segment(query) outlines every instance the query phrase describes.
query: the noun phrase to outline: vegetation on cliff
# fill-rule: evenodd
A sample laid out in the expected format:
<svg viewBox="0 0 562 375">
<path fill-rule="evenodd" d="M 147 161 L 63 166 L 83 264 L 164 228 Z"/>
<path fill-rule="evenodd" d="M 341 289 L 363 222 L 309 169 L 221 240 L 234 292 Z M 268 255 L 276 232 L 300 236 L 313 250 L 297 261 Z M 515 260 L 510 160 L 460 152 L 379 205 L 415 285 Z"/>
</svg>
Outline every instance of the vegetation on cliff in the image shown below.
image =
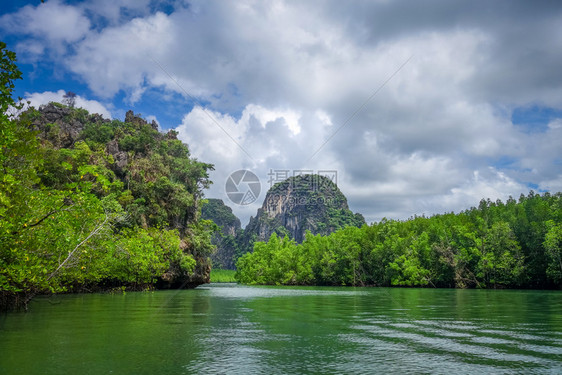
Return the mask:
<svg viewBox="0 0 562 375">
<path fill-rule="evenodd" d="M 324 176 L 307 174 L 289 178 L 272 186 L 267 193 L 263 205 L 258 211 L 256 217 L 251 218 L 240 240 L 240 247 L 246 252 L 251 251 L 255 242 L 267 241 L 273 233 L 280 237 L 286 236 L 300 244 L 305 238 L 306 232 L 322 235 L 327 235 L 339 229 L 349 226 L 359 227 L 366 223 L 362 215 L 352 213 L 349 209 L 346 198 L 334 182 Z"/>
<path fill-rule="evenodd" d="M 210 242 L 210 222 L 200 219 L 200 202 L 203 189 L 209 185 L 208 172 L 213 167 L 191 158 L 187 146 L 177 139 L 174 131 L 159 134 L 156 123 L 150 124 L 129 111 L 125 122 L 107 120 L 98 115 L 91 115 L 84 110 L 53 103 L 39 109 L 29 108 L 16 119 L 7 114 L 8 108 L 17 105 L 11 97 L 15 80 L 21 77 L 14 54 L 2 43 L 0 47 L 1 72 L 0 119 L 1 124 L 0 155 L 0 309 L 24 306 L 35 294 L 52 293 L 122 286 L 138 289 L 158 285 L 164 287 L 208 283 L 209 267 L 208 257 L 213 248 Z"/>
<path fill-rule="evenodd" d="M 287 236 L 281 238 L 274 234 L 267 242 L 255 243 L 253 253 L 245 254 L 237 263 L 237 280 L 250 284 L 410 286 L 500 288 L 508 287 L 527 288 L 562 288 L 562 193 L 538 195 L 532 192 L 527 196 L 522 195 L 518 201 L 511 198 L 506 202 L 481 201 L 480 206 L 458 214 L 447 214 L 430 217 L 416 217 L 406 221 L 384 220 L 362 228 L 348 227 L 326 236 L 308 234 L 303 244 L 298 244 Z"/>
<path fill-rule="evenodd" d="M 212 236 L 212 243 L 216 246 L 216 250 L 211 256 L 212 263 L 214 269 L 218 269 L 233 270 L 235 265 L 235 260 L 241 256 L 239 248 L 238 239 L 242 232 L 240 220 L 234 215 L 231 208 L 225 205 L 221 199 L 216 199 L 208 198 L 202 207 L 201 214 L 202 219 L 213 221 L 219 228 Z"/>
</svg>

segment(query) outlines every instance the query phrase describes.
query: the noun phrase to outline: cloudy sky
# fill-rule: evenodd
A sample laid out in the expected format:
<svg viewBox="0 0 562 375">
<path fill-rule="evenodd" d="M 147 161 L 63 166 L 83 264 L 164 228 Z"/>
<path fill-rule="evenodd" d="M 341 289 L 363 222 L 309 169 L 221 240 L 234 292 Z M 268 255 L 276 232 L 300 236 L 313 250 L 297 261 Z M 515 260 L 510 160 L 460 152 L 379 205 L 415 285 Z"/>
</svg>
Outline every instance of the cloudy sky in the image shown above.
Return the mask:
<svg viewBox="0 0 562 375">
<path fill-rule="evenodd" d="M 361 212 L 369 222 L 387 218 L 404 219 L 414 215 L 459 211 L 478 204 L 481 198 L 505 199 L 525 192 L 562 191 L 562 3 L 558 1 L 269 1 L 152 1 L 148 0 L 46 1 L 2 1 L 0 20 L 0 37 L 17 55 L 25 79 L 17 85 L 17 94 L 37 105 L 60 99 L 66 90 L 79 94 L 77 105 L 112 118 L 123 119 L 128 108 L 158 122 L 163 130 L 176 129 L 197 159 L 214 164 L 213 186 L 205 196 L 224 199 L 245 224 L 262 202 L 271 179 L 296 171 L 336 171 L 338 184 L 354 212 Z M 230 173 L 242 169 L 252 170 L 262 181 L 261 195 L 254 204 L 239 206 L 229 201 L 224 186 Z"/>
</svg>

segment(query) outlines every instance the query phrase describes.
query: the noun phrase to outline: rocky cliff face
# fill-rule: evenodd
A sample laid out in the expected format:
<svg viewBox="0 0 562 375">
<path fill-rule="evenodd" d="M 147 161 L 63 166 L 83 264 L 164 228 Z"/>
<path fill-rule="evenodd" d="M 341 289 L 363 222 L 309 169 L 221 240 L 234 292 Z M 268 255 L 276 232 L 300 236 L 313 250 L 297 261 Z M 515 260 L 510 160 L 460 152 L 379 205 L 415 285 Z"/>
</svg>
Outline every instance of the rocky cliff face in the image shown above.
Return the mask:
<svg viewBox="0 0 562 375">
<path fill-rule="evenodd" d="M 90 114 L 86 111 L 81 109 L 75 109 L 55 103 L 40 106 L 39 111 L 41 115 L 34 118 L 31 125 L 39 132 L 39 138 L 50 141 L 55 148 L 67 148 L 72 147 L 75 142 L 80 139 L 80 136 L 87 123 L 96 124 L 101 124 L 110 122 L 110 120 L 104 118 L 98 114 Z"/>
<path fill-rule="evenodd" d="M 208 202 L 202 206 L 202 211 L 201 215 L 202 219 L 211 220 L 220 227 L 220 231 L 214 234 L 212 238 L 212 243 L 217 247 L 215 253 L 211 255 L 211 258 L 214 268 L 234 269 L 235 261 L 238 255 L 238 248 L 237 239 L 241 232 L 241 225 L 240 221 L 233 213 L 231 208 L 225 205 L 221 199 L 208 199 Z"/>
<path fill-rule="evenodd" d="M 318 175 L 303 175 L 292 177 L 273 186 L 268 192 L 262 206 L 258 211 L 256 217 L 252 217 L 248 225 L 245 229 L 241 241 L 241 247 L 250 251 L 255 241 L 267 241 L 273 232 L 281 236 L 287 235 L 299 243 L 304 240 L 306 231 L 316 234 L 326 235 L 346 226 L 360 226 L 366 223 L 362 215 L 352 213 L 349 209 L 346 199 L 337 186 L 328 178 Z"/>
<path fill-rule="evenodd" d="M 111 122 L 111 120 L 103 118 L 100 114 L 89 114 L 86 110 L 73 108 L 55 103 L 51 102 L 38 108 L 41 115 L 35 118 L 32 123 L 33 128 L 39 132 L 39 137 L 48 141 L 56 148 L 70 148 L 83 137 L 83 132 L 88 125 L 92 129 Z M 115 161 L 113 168 L 114 172 L 122 176 L 129 161 L 129 157 L 127 152 L 119 148 L 119 143 L 117 139 L 113 139 L 107 142 L 106 152 L 111 155 Z M 154 120 L 150 123 L 130 110 L 126 112 L 125 123 L 129 123 L 139 127 L 150 125 L 151 128 L 158 131 L 158 125 Z M 171 132 L 165 135 L 158 132 L 160 138 L 168 138 L 177 139 L 175 133 Z"/>
</svg>

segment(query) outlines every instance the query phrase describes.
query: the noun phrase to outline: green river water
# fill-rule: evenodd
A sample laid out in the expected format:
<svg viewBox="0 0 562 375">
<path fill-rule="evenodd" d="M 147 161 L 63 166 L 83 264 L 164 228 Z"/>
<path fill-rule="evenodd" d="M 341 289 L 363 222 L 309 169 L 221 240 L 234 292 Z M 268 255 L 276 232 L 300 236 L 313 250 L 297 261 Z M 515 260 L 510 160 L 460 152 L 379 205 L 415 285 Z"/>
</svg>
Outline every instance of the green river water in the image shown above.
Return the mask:
<svg viewBox="0 0 562 375">
<path fill-rule="evenodd" d="M 380 373 L 481 374 L 562 374 L 562 291 L 479 290 L 370 288 L 331 288 L 251 287 L 232 284 L 211 284 L 191 290 L 111 294 L 72 295 L 35 299 L 29 313 L 11 313 L 0 316 L 0 374 L 376 374 Z"/>
</svg>

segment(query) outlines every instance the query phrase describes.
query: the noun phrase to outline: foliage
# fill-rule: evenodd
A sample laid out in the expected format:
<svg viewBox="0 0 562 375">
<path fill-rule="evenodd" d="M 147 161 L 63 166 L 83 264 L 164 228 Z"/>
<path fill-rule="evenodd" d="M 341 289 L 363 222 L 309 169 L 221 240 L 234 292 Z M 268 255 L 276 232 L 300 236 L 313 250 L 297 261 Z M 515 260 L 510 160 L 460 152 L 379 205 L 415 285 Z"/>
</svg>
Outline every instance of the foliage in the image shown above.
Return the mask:
<svg viewBox="0 0 562 375">
<path fill-rule="evenodd" d="M 16 80 L 22 76 L 15 64 L 15 54 L 6 50 L 6 45 L 0 42 L 0 108 L 0 310 L 24 306 L 36 294 L 95 289 L 118 286 L 140 289 L 152 286 L 166 275 L 170 278 L 190 278 L 198 266 L 204 267 L 213 248 L 210 239 L 212 223 L 199 218 L 202 189 L 209 185 L 208 172 L 213 166 L 190 159 L 188 147 L 178 140 L 173 132 L 166 135 L 159 133 L 143 120 L 135 117 L 135 124 L 103 120 L 83 110 L 57 104 L 51 107 L 62 112 L 62 118 L 54 123 L 46 122 L 41 111 L 31 108 L 14 120 L 4 113 L 16 102 L 10 97 Z M 126 163 L 117 168 L 115 158 L 125 155 Z M 119 142 L 123 143 L 123 149 L 109 150 Z M 94 124 L 86 122 L 98 118 Z"/>
<path fill-rule="evenodd" d="M 202 207 L 202 217 L 206 219 L 213 220 L 217 225 L 221 227 L 228 226 L 232 226 L 236 228 L 240 228 L 240 221 L 233 213 L 231 208 L 224 204 L 223 200 L 217 199 L 207 199 Z"/>
<path fill-rule="evenodd" d="M 545 237 L 544 245 L 548 259 L 547 276 L 557 283 L 562 283 L 562 224 L 556 224 L 551 220 L 546 223 L 549 229 Z"/>
<path fill-rule="evenodd" d="M 211 271 L 210 278 L 210 282 L 215 283 L 234 283 L 236 282 L 235 275 L 236 271 L 232 270 L 218 269 L 213 268 Z"/>
<path fill-rule="evenodd" d="M 252 253 L 245 254 L 237 263 L 237 278 L 241 283 L 260 284 L 409 286 L 503 288 L 509 287 L 560 288 L 562 284 L 562 193 L 540 195 L 530 192 L 529 196 L 521 196 L 518 202 L 511 198 L 507 202 L 483 200 L 478 207 L 456 214 L 437 215 L 430 218 L 416 217 L 406 221 L 385 220 L 368 226 L 343 228 L 327 236 L 307 234 L 302 244 L 297 244 L 286 237 L 281 239 L 274 234 L 267 243 L 256 242 Z"/>
<path fill-rule="evenodd" d="M 240 256 L 240 247 L 236 237 L 242 233 L 240 221 L 233 213 L 231 208 L 224 204 L 223 200 L 217 199 L 206 199 L 203 204 L 201 212 L 201 218 L 211 220 L 218 226 L 212 236 L 212 242 L 216 247 L 216 251 L 210 256 L 213 263 L 213 268 L 221 268 L 233 270 L 235 262 Z"/>
</svg>

